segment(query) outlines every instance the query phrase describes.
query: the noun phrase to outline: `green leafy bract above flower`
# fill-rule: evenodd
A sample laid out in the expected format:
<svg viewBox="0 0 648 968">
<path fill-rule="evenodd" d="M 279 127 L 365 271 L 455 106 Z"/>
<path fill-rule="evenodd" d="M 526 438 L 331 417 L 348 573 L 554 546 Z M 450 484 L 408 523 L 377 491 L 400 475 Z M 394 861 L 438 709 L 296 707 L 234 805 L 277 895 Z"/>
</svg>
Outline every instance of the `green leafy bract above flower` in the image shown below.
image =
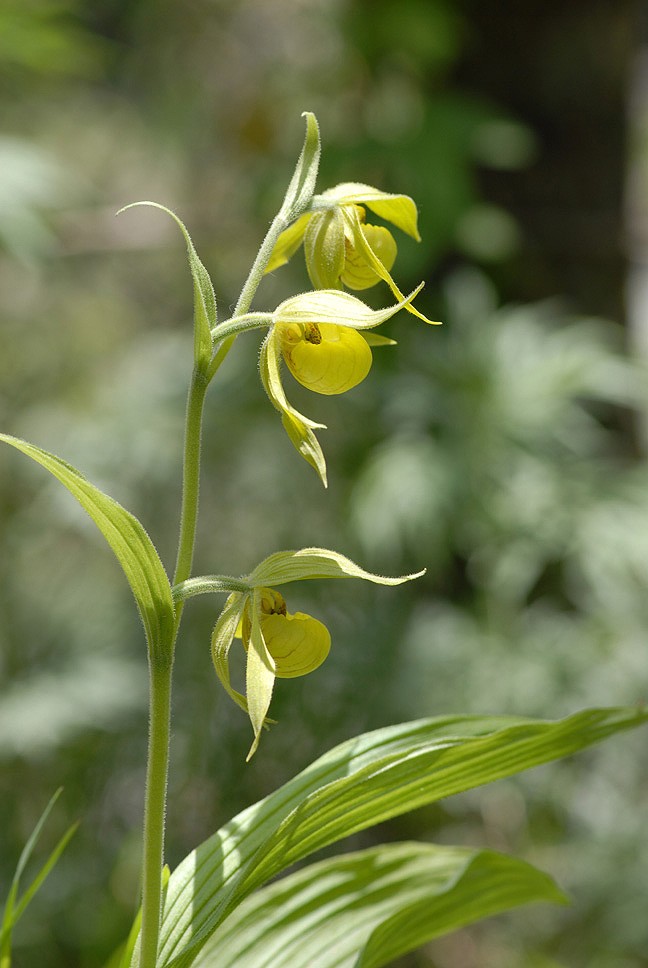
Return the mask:
<svg viewBox="0 0 648 968">
<path fill-rule="evenodd" d="M 416 204 L 409 196 L 390 194 L 360 183 L 343 183 L 313 198 L 312 211 L 303 215 L 281 233 L 266 268 L 267 273 L 285 264 L 303 243 L 307 268 L 312 284 L 319 289 L 340 289 L 345 286 L 354 290 L 364 290 L 384 279 L 398 300 L 405 298 L 390 275 L 397 253 L 397 244 L 388 228 L 366 223 L 367 208 L 419 241 Z M 432 322 L 409 303 L 406 309 L 426 322 Z"/>
<path fill-rule="evenodd" d="M 373 310 L 356 297 L 339 290 L 317 290 L 291 297 L 280 304 L 272 316 L 273 324 L 262 346 L 260 358 L 260 372 L 264 388 L 274 406 L 281 414 L 284 427 L 295 448 L 315 469 L 326 487 L 326 463 L 314 430 L 324 429 L 324 425 L 313 421 L 296 410 L 287 400 L 281 379 L 280 362 L 282 357 L 296 380 L 309 389 L 322 394 L 338 394 L 353 388 L 365 378 L 371 366 L 370 342 L 374 345 L 392 342 L 384 338 L 369 340 L 360 332 L 380 325 L 401 309 L 407 307 L 420 290 L 421 286 L 399 302 L 383 310 Z"/>
<path fill-rule="evenodd" d="M 254 732 L 254 740 L 248 755 L 248 761 L 257 749 L 263 727 L 271 722 L 267 715 L 276 678 L 293 678 L 313 672 L 327 657 L 330 647 L 330 633 L 320 621 L 303 613 L 290 614 L 283 596 L 272 587 L 297 580 L 327 578 L 359 578 L 383 585 L 397 585 L 421 576 L 424 572 L 392 578 L 369 573 L 339 553 L 321 548 L 307 548 L 297 551 L 278 552 L 265 559 L 243 581 L 247 586 L 247 591 L 234 591 L 228 597 L 212 633 L 212 656 L 216 673 L 228 694 L 249 715 Z M 245 696 L 232 686 L 229 669 L 229 651 L 235 637 L 241 638 L 247 654 Z M 207 589 L 210 579 L 203 579 Z"/>
</svg>

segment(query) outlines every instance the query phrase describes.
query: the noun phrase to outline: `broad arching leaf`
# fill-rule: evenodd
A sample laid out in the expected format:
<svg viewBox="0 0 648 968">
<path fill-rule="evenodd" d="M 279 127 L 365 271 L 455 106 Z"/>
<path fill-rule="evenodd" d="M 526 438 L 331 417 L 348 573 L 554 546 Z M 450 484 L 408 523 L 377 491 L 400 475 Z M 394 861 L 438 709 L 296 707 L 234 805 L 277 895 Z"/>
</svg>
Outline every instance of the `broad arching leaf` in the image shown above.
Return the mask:
<svg viewBox="0 0 648 968">
<path fill-rule="evenodd" d="M 139 521 L 115 501 L 92 484 L 76 469 L 58 457 L 26 441 L 0 433 L 0 440 L 22 452 L 44 467 L 67 488 L 93 520 L 114 552 L 121 565 L 135 597 L 143 622 L 152 659 L 164 661 L 170 659 L 174 628 L 174 610 L 169 581 L 154 545 Z"/>
<path fill-rule="evenodd" d="M 566 898 L 547 875 L 523 861 L 488 850 L 400 842 L 316 863 L 250 895 L 223 923 L 197 957 L 195 968 L 379 968 L 437 937 L 488 916 L 534 901 L 566 902 Z"/>
<path fill-rule="evenodd" d="M 212 933 L 251 892 L 300 859 L 351 834 L 434 801 L 574 753 L 613 734 L 648 722 L 648 712 L 636 708 L 589 709 L 555 722 L 511 717 L 444 717 L 403 724 L 361 735 L 331 750 L 274 793 L 241 813 L 185 858 L 171 876 L 163 918 L 157 968 L 188 968 Z"/>
</svg>

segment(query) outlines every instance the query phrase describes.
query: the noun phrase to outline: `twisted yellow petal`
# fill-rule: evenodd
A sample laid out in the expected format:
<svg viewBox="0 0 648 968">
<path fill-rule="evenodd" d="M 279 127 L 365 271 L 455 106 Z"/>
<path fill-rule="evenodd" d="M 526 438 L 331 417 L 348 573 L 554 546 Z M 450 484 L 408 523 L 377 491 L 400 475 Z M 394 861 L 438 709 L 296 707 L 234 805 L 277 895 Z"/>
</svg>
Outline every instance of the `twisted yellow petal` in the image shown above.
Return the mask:
<svg viewBox="0 0 648 968">
<path fill-rule="evenodd" d="M 346 238 L 344 266 L 340 276 L 340 281 L 349 288 L 357 291 L 371 287 L 381 282 L 381 276 L 365 257 L 364 253 L 356 248 L 352 239 Z M 365 224 L 361 226 L 361 231 L 368 245 L 388 273 L 393 268 L 397 253 L 397 245 L 391 233 L 387 228 Z"/>
<path fill-rule="evenodd" d="M 311 217 L 310 213 L 306 213 L 299 218 L 279 235 L 267 265 L 264 271 L 266 274 L 287 263 L 292 256 L 301 245 L 304 237 L 304 233 Z"/>
</svg>

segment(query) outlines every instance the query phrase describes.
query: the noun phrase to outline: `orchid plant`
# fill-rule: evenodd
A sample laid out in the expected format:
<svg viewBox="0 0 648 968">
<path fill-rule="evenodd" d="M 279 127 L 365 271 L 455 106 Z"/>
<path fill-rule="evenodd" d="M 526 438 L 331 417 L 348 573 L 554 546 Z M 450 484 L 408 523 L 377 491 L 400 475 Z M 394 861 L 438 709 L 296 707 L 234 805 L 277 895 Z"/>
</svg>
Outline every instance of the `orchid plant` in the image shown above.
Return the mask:
<svg viewBox="0 0 648 968">
<path fill-rule="evenodd" d="M 318 618 L 289 610 L 283 587 L 297 581 L 348 578 L 393 586 L 419 578 L 424 571 L 393 578 L 370 573 L 337 551 L 317 547 L 275 552 L 242 576 L 193 574 L 192 563 L 197 529 L 203 407 L 206 393 L 237 338 L 261 330 L 260 372 L 262 384 L 293 446 L 326 484 L 326 460 L 314 431 L 324 427 L 289 404 L 282 377 L 282 365 L 306 389 L 325 395 L 343 394 L 369 376 L 374 348 L 395 343 L 373 330 L 403 309 L 419 322 L 432 323 L 414 304 L 422 285 L 405 297 L 391 275 L 398 247 L 390 228 L 366 221 L 374 216 L 419 241 L 416 204 L 409 196 L 390 194 L 361 183 L 346 183 L 315 194 L 321 142 L 315 115 L 306 112 L 306 139 L 283 201 L 259 249 L 231 317 L 219 322 L 213 285 L 183 223 L 174 213 L 153 201 L 134 204 L 156 206 L 174 219 L 185 238 L 193 286 L 194 318 L 193 368 L 186 414 L 180 535 L 173 578 L 169 578 L 152 540 L 135 517 L 59 457 L 15 437 L 0 434 L 0 440 L 41 464 L 73 495 L 97 525 L 122 566 L 140 611 L 148 648 L 150 724 L 143 832 L 142 904 L 129 936 L 110 961 L 110 968 L 219 968 L 380 966 L 438 936 L 483 917 L 530 901 L 566 899 L 551 878 L 526 862 L 488 850 L 406 843 L 379 847 L 318 862 L 267 886 L 267 882 L 297 861 L 346 836 L 421 805 L 571 753 L 648 719 L 648 713 L 632 708 L 585 710 L 556 723 L 509 717 L 454 716 L 389 726 L 343 743 L 306 768 L 296 778 L 228 822 L 170 873 L 164 863 L 164 834 L 171 727 L 172 672 L 185 604 L 199 594 L 225 595 L 213 629 L 211 651 L 214 669 L 228 697 L 249 716 L 252 737 L 248 760 L 257 755 L 264 730 L 274 722 L 269 717 L 275 681 L 315 673 L 331 649 L 331 633 Z M 20 859 L 0 927 L 0 968 L 10 968 L 13 928 L 72 835 L 66 833 L 28 888 L 19 896 L 20 880 L 51 804 Z M 274 311 L 250 310 L 263 276 L 285 264 L 302 245 L 312 289 L 284 300 Z M 362 291 L 383 281 L 391 292 L 391 304 L 376 311 L 345 290 Z M 245 653 L 245 682 L 237 689 L 230 674 L 229 653 L 237 641 Z"/>
</svg>

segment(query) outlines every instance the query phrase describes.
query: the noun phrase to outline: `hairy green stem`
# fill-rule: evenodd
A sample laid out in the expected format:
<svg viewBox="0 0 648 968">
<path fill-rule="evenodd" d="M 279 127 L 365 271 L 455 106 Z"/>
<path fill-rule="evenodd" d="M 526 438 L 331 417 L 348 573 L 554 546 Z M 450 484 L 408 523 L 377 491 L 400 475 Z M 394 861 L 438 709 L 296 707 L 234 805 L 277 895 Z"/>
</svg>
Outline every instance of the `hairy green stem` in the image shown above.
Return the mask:
<svg viewBox="0 0 648 968">
<path fill-rule="evenodd" d="M 139 968 L 155 968 L 158 948 L 162 901 L 162 871 L 164 860 L 164 831 L 170 739 L 171 688 L 173 661 L 173 656 L 163 665 L 149 660 L 150 677 L 149 700 L 149 738 L 144 818 L 142 920 Z M 184 450 L 182 504 L 179 543 L 175 570 L 174 585 L 185 580 L 190 576 L 194 551 L 198 508 L 202 418 L 205 395 L 208 384 L 205 374 L 197 368 L 193 372 L 187 403 Z M 177 637 L 184 603 L 180 601 L 176 604 L 175 633 Z"/>
<path fill-rule="evenodd" d="M 203 372 L 195 368 L 192 378 L 187 403 L 185 433 L 182 500 L 180 535 L 173 584 L 177 584 L 190 576 L 193 558 L 198 510 L 201 449 L 201 433 L 203 408 L 208 382 Z M 175 624 L 179 624 L 178 617 Z"/>
<path fill-rule="evenodd" d="M 280 211 L 273 220 L 258 252 L 252 267 L 244 285 L 232 316 L 239 316 L 247 313 L 263 276 L 278 237 L 287 226 L 288 222 L 284 213 Z"/>
<path fill-rule="evenodd" d="M 159 941 L 162 900 L 162 871 L 164 860 L 164 833 L 170 736 L 171 681 L 173 661 L 173 655 L 167 663 L 160 664 L 150 660 L 150 688 L 149 703 L 150 715 L 144 826 L 143 892 L 139 968 L 155 968 Z M 190 577 L 194 552 L 198 511 L 203 407 L 208 385 L 234 342 L 235 334 L 223 341 L 207 370 L 194 366 L 187 403 L 184 447 L 182 503 L 179 542 L 173 583 L 176 587 Z M 278 236 L 288 223 L 281 211 L 273 221 L 258 253 L 235 308 L 233 316 L 246 314 L 262 278 Z M 176 600 L 175 632 L 177 636 L 185 601 Z"/>
<path fill-rule="evenodd" d="M 231 317 L 242 316 L 247 313 L 262 279 L 278 237 L 291 222 L 281 210 L 273 220 L 263 241 L 242 290 Z M 210 381 L 228 354 L 235 340 L 236 335 L 229 335 L 221 344 L 208 369 L 208 380 Z"/>
<path fill-rule="evenodd" d="M 144 839 L 142 913 L 139 968 L 155 968 L 159 941 L 162 901 L 162 877 L 164 845 L 164 833 L 169 752 L 172 661 L 159 666 L 150 662 L 150 718 L 144 820 Z"/>
</svg>

